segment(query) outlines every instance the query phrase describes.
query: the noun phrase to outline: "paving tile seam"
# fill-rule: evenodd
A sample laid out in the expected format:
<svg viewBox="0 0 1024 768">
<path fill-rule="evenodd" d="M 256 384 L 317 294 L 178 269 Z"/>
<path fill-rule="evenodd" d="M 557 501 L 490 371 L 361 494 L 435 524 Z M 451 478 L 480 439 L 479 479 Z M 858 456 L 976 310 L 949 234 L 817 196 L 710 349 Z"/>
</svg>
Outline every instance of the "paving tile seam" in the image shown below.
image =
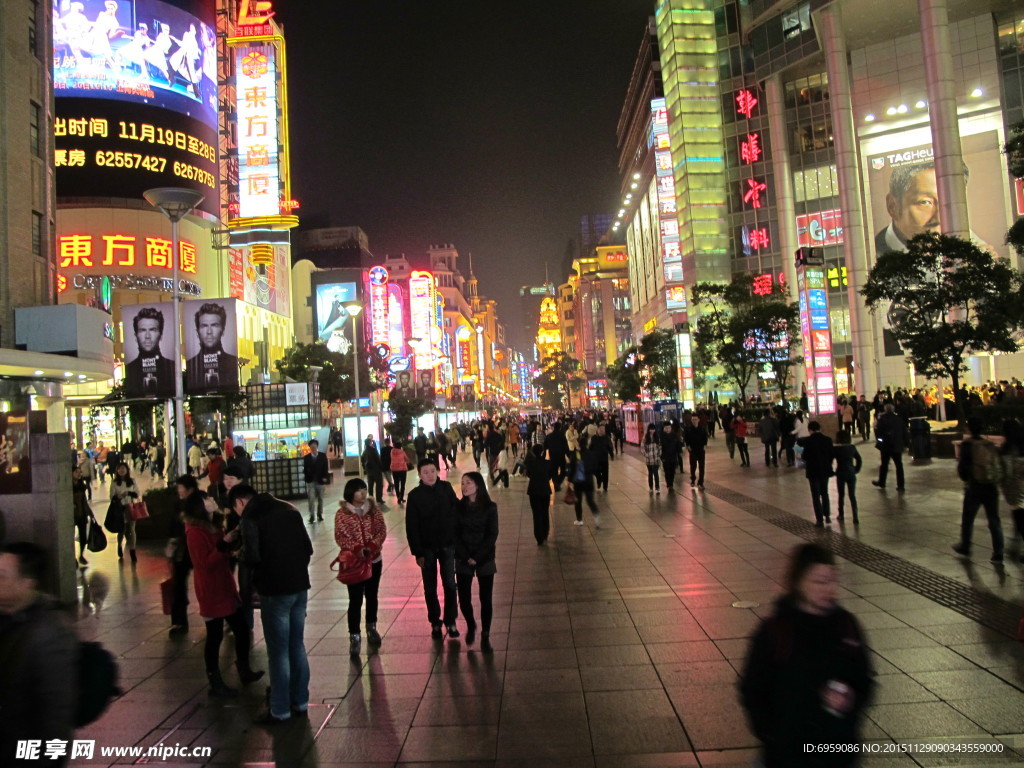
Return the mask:
<svg viewBox="0 0 1024 768">
<path fill-rule="evenodd" d="M 708 482 L 707 487 L 709 493 L 738 508 L 806 540 L 825 544 L 833 553 L 854 564 L 866 569 L 960 614 L 1011 638 L 1015 638 L 1020 618 L 1021 607 L 992 594 L 961 583 L 862 542 L 851 540 L 843 534 L 833 531 L 823 532 L 811 522 L 791 513 L 717 484 Z"/>
</svg>

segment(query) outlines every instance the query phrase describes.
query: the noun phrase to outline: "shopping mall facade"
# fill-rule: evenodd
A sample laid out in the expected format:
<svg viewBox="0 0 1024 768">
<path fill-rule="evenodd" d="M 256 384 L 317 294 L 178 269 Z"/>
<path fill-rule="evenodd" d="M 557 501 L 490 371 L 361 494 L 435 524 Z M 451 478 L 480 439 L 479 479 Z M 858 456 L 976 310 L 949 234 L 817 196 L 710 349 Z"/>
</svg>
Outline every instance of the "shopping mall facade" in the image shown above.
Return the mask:
<svg viewBox="0 0 1024 768">
<path fill-rule="evenodd" d="M 702 281 L 725 281 L 740 271 L 754 273 L 759 291 L 782 283 L 796 300 L 795 251 L 813 247 L 823 254 L 829 335 L 816 337 L 811 367 L 800 378 L 832 375 L 837 394 L 920 383 L 888 330 L 899 316 L 867 311 L 859 293 L 879 251 L 903 250 L 905 239 L 929 228 L 963 235 L 1017 262 L 1004 240 L 1007 229 L 1024 211 L 1024 188 L 1008 174 L 1001 150 L 1009 126 L 1024 118 L 1024 8 L 1010 0 L 800 0 L 666 0 L 658 4 L 642 44 L 619 130 L 623 206 L 616 229 L 624 232 L 630 255 L 635 334 L 652 322 L 675 329 L 680 343 L 680 383 L 692 375 L 688 350 L 691 313 L 685 290 Z M 971 358 L 971 381 L 1024 375 L 1024 359 L 1019 355 Z"/>
</svg>

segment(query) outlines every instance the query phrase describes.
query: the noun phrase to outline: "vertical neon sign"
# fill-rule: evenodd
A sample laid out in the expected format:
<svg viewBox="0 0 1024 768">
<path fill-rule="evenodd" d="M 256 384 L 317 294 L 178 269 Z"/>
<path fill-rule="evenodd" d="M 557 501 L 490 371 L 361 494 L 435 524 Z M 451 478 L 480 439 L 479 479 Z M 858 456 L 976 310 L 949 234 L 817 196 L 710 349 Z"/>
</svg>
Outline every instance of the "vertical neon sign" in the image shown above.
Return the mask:
<svg viewBox="0 0 1024 768">
<path fill-rule="evenodd" d="M 805 353 L 805 370 L 809 411 L 814 414 L 836 412 L 836 391 L 831 334 L 823 253 L 820 249 L 801 248 L 797 253 L 797 274 L 801 331 Z"/>
<path fill-rule="evenodd" d="M 237 46 L 234 53 L 237 100 L 237 121 L 239 173 L 239 199 L 238 216 L 242 218 L 281 215 L 281 180 L 278 107 L 277 50 L 271 43 Z"/>
<path fill-rule="evenodd" d="M 410 302 L 410 313 L 412 337 L 419 339 L 415 351 L 415 366 L 417 370 L 427 370 L 432 368 L 431 362 L 432 334 L 433 320 L 436 310 L 436 300 L 432 273 L 421 271 L 414 271 L 409 280 Z"/>
<path fill-rule="evenodd" d="M 389 338 L 388 297 L 388 289 L 387 285 L 389 278 L 388 270 L 381 266 L 375 266 L 368 271 L 371 329 L 371 340 L 372 344 L 388 343 Z"/>
</svg>

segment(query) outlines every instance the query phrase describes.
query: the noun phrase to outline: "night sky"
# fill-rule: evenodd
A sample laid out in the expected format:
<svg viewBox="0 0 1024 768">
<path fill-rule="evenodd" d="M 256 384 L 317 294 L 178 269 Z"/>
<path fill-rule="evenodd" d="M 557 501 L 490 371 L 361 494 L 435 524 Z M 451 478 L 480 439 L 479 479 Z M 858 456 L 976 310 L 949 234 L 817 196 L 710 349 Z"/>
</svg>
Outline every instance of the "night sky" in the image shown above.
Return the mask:
<svg viewBox="0 0 1024 768">
<path fill-rule="evenodd" d="M 462 256 L 471 251 L 481 294 L 499 300 L 499 315 L 519 342 L 519 285 L 543 282 L 545 261 L 555 283 L 565 278 L 560 268 L 569 238 L 576 238 L 581 214 L 617 211 L 619 181 L 615 129 L 653 0 L 538 0 L 501 4 L 469 0 L 347 0 L 332 4 L 294 0 L 278 0 L 274 5 L 288 44 L 293 194 L 302 205 L 297 214 L 336 226 L 359 225 L 368 235 L 373 254 L 422 254 L 430 243 L 453 243 Z"/>
</svg>

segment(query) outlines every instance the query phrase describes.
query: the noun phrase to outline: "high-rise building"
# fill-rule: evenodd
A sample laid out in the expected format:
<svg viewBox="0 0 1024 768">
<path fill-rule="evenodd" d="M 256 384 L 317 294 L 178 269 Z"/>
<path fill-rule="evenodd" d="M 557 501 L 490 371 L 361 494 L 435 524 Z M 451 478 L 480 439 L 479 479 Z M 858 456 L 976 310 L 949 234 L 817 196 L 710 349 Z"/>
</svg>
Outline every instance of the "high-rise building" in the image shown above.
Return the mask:
<svg viewBox="0 0 1024 768">
<path fill-rule="evenodd" d="M 538 319 L 542 302 L 547 297 L 552 297 L 556 295 L 555 286 L 548 281 L 541 285 L 529 286 L 523 286 L 519 289 L 520 301 L 520 313 L 523 321 L 522 332 L 522 341 L 528 350 L 533 350 L 538 328 Z M 538 362 L 531 351 L 529 355 L 530 362 L 534 363 Z"/>
<path fill-rule="evenodd" d="M 632 344 L 631 303 L 629 288 L 628 258 L 624 245 L 597 247 L 589 257 L 578 259 L 574 265 L 579 285 L 575 290 L 574 305 L 578 358 L 589 379 L 604 379 L 606 367 L 618 358 L 624 350 Z"/>
</svg>

